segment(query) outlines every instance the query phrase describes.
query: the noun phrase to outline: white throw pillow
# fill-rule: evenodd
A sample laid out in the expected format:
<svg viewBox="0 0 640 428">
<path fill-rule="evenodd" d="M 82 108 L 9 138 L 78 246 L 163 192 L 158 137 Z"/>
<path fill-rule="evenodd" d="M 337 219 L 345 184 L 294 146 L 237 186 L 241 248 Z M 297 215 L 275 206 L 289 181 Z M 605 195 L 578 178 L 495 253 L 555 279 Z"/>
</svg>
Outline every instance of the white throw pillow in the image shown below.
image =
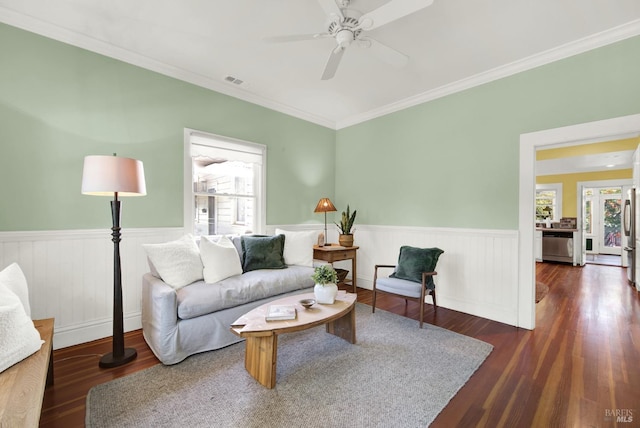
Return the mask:
<svg viewBox="0 0 640 428">
<path fill-rule="evenodd" d="M 2 372 L 25 358 L 38 351 L 44 342 L 41 338 L 31 319 L 26 314 L 19 297 L 0 282 L 0 372 Z"/>
<path fill-rule="evenodd" d="M 286 265 L 296 265 L 313 267 L 313 246 L 317 244 L 320 232 L 315 230 L 307 231 L 290 231 L 279 229 L 275 229 L 275 235 L 282 234 L 285 236 L 284 252 L 284 260 Z"/>
<path fill-rule="evenodd" d="M 0 272 L 0 284 L 4 285 L 15 294 L 17 295 L 20 300 L 25 312 L 28 317 L 31 317 L 30 306 L 29 301 L 27 280 L 18 264 L 17 263 L 13 263 Z"/>
<path fill-rule="evenodd" d="M 144 249 L 163 281 L 173 288 L 178 289 L 197 281 L 203 279 L 203 265 L 200 256 L 199 250 L 192 235 L 186 235 L 178 240 L 159 244 L 143 244 Z"/>
<path fill-rule="evenodd" d="M 232 241 L 225 236 L 221 237 L 218 242 L 214 242 L 207 237 L 203 236 L 200 241 L 200 250 L 202 262 L 204 267 L 203 274 L 205 282 L 210 283 L 214 283 L 235 275 L 239 275 L 243 273 L 238 252 Z"/>
</svg>

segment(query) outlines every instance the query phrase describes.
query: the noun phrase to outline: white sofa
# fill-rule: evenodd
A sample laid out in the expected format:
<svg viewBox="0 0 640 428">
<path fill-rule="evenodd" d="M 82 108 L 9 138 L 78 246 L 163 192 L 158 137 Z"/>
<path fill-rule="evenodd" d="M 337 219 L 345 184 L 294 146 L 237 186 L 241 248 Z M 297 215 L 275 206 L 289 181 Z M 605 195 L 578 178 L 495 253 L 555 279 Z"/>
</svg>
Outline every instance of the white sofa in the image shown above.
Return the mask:
<svg viewBox="0 0 640 428">
<path fill-rule="evenodd" d="M 206 278 L 197 280 L 184 285 L 168 284 L 161 274 L 162 270 L 155 264 L 152 252 L 145 246 L 149 257 L 151 272 L 144 274 L 142 281 L 142 324 L 144 338 L 158 359 L 165 365 L 175 364 L 196 353 L 218 349 L 243 340 L 229 331 L 231 323 L 248 311 L 269 301 L 293 294 L 311 292 L 314 285 L 312 278 L 313 270 L 313 239 L 317 239 L 317 232 L 303 234 L 286 232 L 286 239 L 289 258 L 284 250 L 283 259 L 288 262 L 285 268 L 250 270 L 227 277 L 217 282 L 207 283 Z M 197 275 L 197 261 L 192 253 L 186 261 L 174 254 L 169 260 L 181 267 L 193 262 Z M 244 258 L 246 254 L 240 244 L 241 238 L 234 238 L 236 256 L 245 268 Z M 181 242 L 188 246 L 193 253 L 187 238 Z M 207 265 L 203 250 L 204 269 L 206 273 Z M 302 250 L 305 257 L 299 258 Z"/>
</svg>

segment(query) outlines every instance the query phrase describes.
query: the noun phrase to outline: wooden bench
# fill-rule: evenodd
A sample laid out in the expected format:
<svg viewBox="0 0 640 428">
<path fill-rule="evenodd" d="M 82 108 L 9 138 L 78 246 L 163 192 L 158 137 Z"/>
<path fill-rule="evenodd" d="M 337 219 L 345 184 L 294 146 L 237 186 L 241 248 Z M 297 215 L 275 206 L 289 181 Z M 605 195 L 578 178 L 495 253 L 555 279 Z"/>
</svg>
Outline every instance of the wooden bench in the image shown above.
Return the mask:
<svg viewBox="0 0 640 428">
<path fill-rule="evenodd" d="M 52 343 L 54 328 L 54 318 L 39 320 L 34 320 L 34 324 L 45 343 L 41 346 L 40 350 L 6 370 L 0 374 L 0 427 L 38 427 L 39 423 L 45 386 L 53 384 L 53 366 Z"/>
</svg>

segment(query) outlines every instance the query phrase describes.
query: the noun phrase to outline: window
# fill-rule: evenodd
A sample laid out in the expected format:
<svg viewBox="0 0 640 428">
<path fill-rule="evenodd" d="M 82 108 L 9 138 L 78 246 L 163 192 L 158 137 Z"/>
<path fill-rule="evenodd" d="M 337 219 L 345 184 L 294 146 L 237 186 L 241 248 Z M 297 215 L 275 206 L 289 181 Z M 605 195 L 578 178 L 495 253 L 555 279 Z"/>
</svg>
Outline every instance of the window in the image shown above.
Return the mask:
<svg viewBox="0 0 640 428">
<path fill-rule="evenodd" d="M 584 189 L 584 217 L 583 223 L 584 221 L 584 230 L 585 234 L 589 235 L 593 234 L 593 197 L 594 199 L 593 189 Z"/>
<path fill-rule="evenodd" d="M 551 221 L 558 222 L 562 215 L 562 184 L 545 184 L 536 186 L 536 202 L 535 206 L 536 212 L 536 222 L 544 222 L 546 218 L 550 218 Z"/>
<path fill-rule="evenodd" d="M 265 226 L 265 202 L 264 193 L 266 146 L 185 129 L 185 228 L 196 236 L 230 234 L 263 233 Z"/>
</svg>

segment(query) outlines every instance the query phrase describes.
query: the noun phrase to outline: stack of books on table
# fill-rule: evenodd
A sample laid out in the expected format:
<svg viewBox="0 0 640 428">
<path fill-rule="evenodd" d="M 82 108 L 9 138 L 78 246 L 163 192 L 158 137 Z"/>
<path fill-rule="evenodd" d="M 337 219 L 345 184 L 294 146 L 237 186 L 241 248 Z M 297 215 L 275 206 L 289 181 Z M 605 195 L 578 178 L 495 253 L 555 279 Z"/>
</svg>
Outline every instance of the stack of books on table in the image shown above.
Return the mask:
<svg viewBox="0 0 640 428">
<path fill-rule="evenodd" d="M 291 320 L 295 320 L 297 315 L 296 308 L 292 305 L 271 305 L 268 309 L 266 317 L 265 316 L 266 321 Z"/>
</svg>

